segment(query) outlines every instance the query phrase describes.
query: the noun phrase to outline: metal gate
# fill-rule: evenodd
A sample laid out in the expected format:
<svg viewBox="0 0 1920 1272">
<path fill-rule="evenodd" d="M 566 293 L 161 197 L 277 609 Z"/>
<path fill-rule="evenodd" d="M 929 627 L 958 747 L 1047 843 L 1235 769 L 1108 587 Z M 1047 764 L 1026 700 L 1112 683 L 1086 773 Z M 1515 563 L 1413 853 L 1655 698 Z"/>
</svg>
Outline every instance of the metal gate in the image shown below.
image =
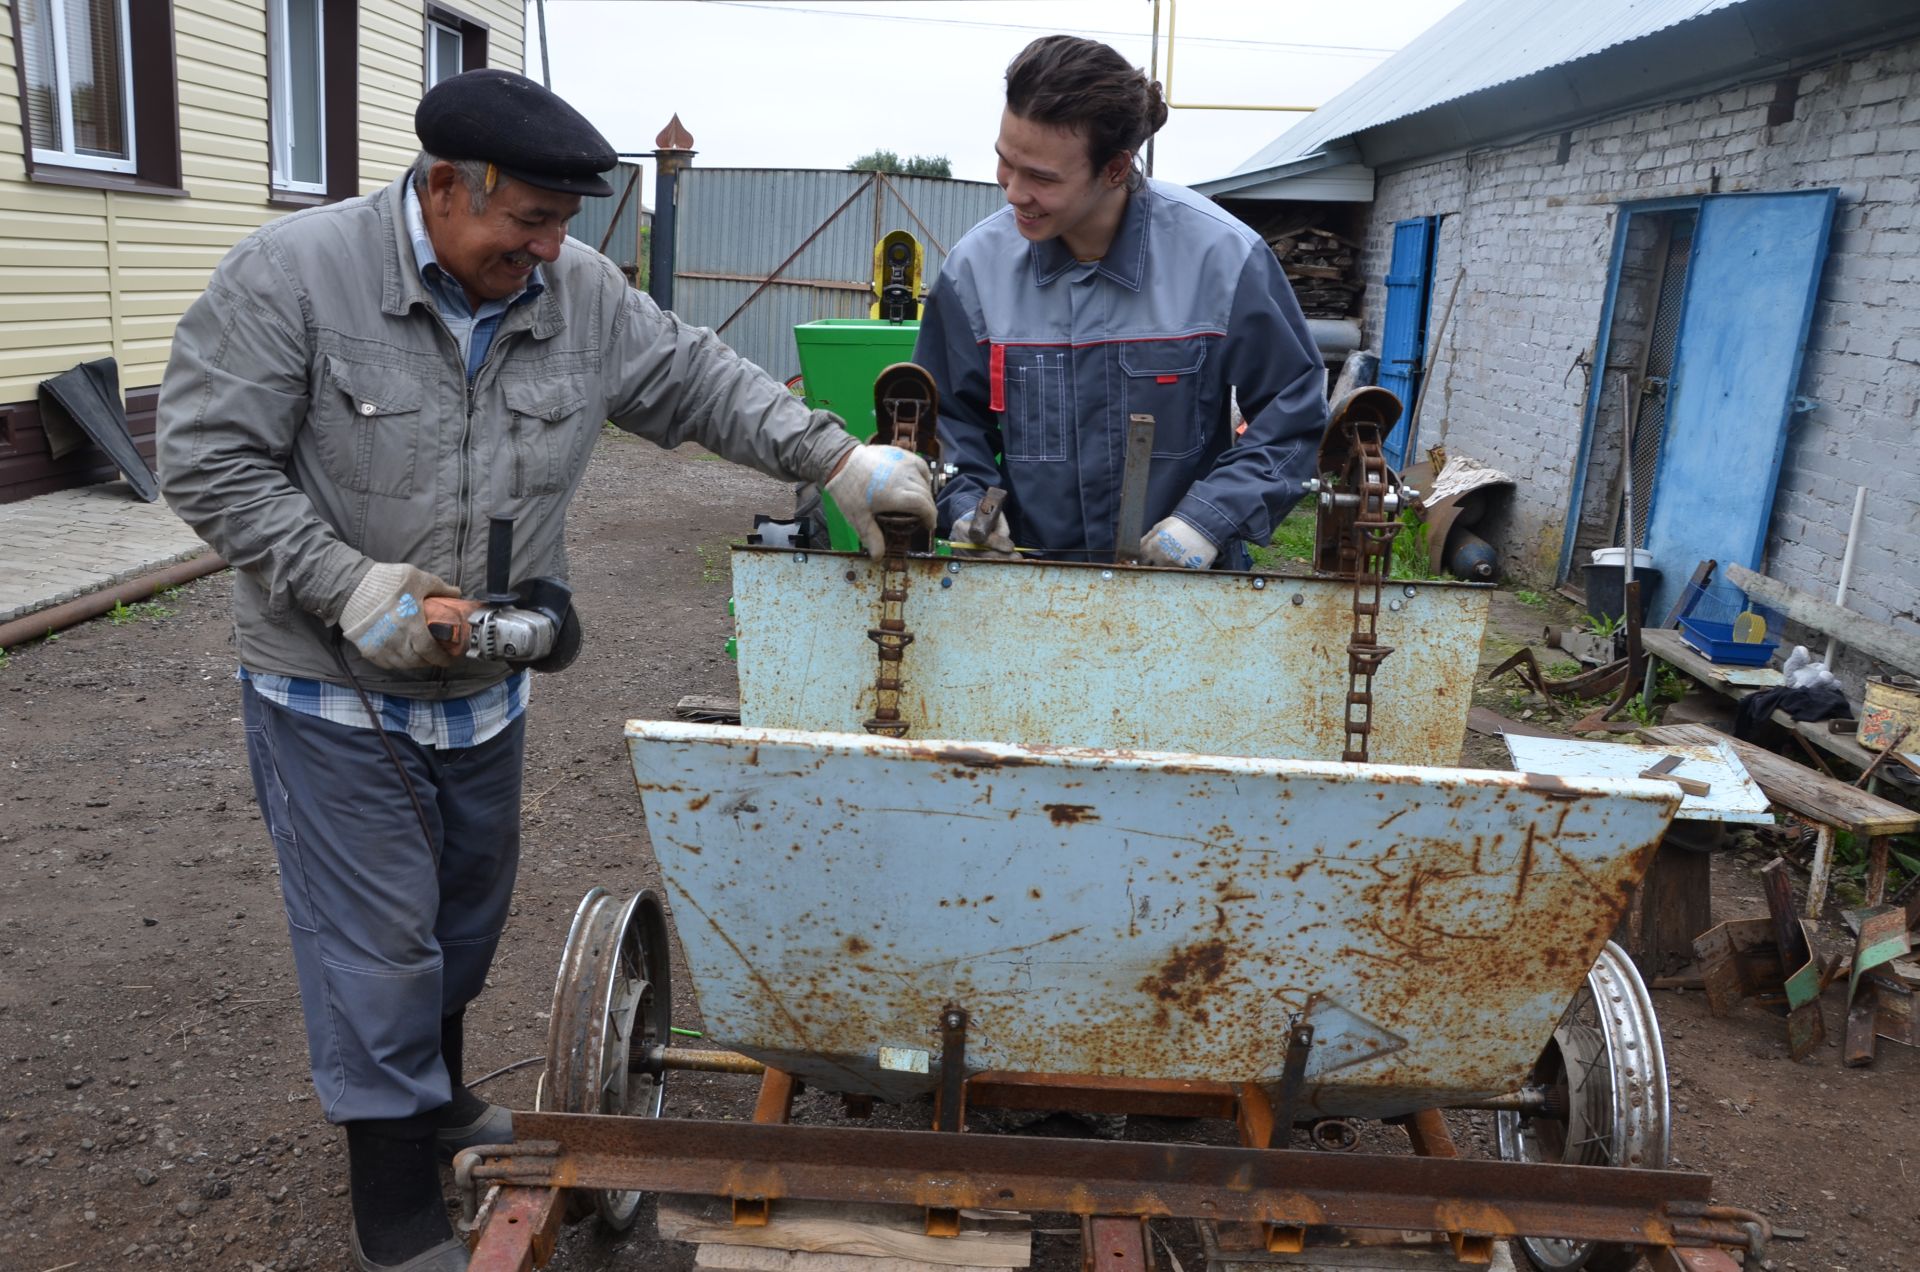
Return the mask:
<svg viewBox="0 0 1920 1272">
<path fill-rule="evenodd" d="M 851 171 L 690 168 L 679 174 L 673 292 L 674 310 L 683 320 L 715 330 L 730 346 L 780 379 L 788 379 L 800 371 L 792 328 L 815 319 L 865 317 L 871 304 L 874 244 L 896 228 L 913 234 L 925 249 L 925 283 L 930 286 L 954 241 L 1005 202 L 996 184 Z"/>
</svg>

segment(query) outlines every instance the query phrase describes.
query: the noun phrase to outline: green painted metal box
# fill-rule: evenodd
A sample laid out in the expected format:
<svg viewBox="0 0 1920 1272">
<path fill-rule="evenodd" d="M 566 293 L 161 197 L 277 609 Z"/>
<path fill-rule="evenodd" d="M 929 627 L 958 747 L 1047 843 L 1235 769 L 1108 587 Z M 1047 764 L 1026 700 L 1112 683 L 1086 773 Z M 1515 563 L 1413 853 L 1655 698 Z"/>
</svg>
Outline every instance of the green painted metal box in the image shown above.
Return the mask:
<svg viewBox="0 0 1920 1272">
<path fill-rule="evenodd" d="M 796 326 L 795 333 L 802 373 L 804 399 L 811 408 L 831 411 L 842 418 L 855 437 L 872 438 L 877 428 L 873 399 L 874 380 L 888 365 L 911 360 L 919 328 L 917 320 L 896 324 L 874 319 L 822 319 Z M 859 550 L 858 539 L 828 498 L 821 496 L 831 547 L 837 550 Z"/>
</svg>

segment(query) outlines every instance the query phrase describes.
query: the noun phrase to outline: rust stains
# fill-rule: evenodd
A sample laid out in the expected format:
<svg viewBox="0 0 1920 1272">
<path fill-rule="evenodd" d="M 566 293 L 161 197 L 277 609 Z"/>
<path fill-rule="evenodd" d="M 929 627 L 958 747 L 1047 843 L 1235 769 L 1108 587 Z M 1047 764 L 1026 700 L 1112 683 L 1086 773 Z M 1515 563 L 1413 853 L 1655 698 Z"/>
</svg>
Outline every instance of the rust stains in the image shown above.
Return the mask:
<svg viewBox="0 0 1920 1272">
<path fill-rule="evenodd" d="M 710 801 L 713 793 L 709 792 L 689 801 L 687 806 L 689 811 L 697 812 L 704 808 Z"/>
<path fill-rule="evenodd" d="M 843 944 L 847 953 L 856 956 L 869 952 L 871 948 L 870 944 L 859 936 L 848 936 Z"/>
<path fill-rule="evenodd" d="M 1100 820 L 1090 804 L 1050 803 L 1042 806 L 1054 825 L 1063 827 Z"/>
<path fill-rule="evenodd" d="M 1155 970 L 1139 982 L 1138 988 L 1160 1002 L 1180 1009 L 1196 1020 L 1206 1024 L 1209 1018 L 1206 1004 L 1214 989 L 1227 974 L 1230 952 L 1225 940 L 1215 937 L 1180 948 Z"/>
</svg>

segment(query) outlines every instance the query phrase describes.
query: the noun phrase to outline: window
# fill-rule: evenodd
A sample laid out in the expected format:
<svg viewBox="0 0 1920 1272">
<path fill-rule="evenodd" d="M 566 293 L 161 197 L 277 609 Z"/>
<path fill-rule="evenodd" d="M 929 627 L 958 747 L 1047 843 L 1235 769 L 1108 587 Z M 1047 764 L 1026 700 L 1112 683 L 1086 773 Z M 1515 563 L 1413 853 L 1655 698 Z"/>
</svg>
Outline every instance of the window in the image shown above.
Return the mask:
<svg viewBox="0 0 1920 1272">
<path fill-rule="evenodd" d="M 153 0 L 12 0 L 6 19 L 13 36 L 23 139 L 22 155 L 29 179 L 37 182 L 182 196 L 172 4 Z"/>
<path fill-rule="evenodd" d="M 326 195 L 326 56 L 323 23 L 324 0 L 269 0 L 268 16 L 272 122 L 272 178 L 277 190 Z"/>
<path fill-rule="evenodd" d="M 486 67 L 489 29 L 487 25 L 443 4 L 429 3 L 425 6 L 424 59 L 424 88 L 428 89 L 453 75 Z"/>
<path fill-rule="evenodd" d="M 137 172 L 132 114 L 132 75 L 127 0 L 19 0 L 18 5 L 27 122 L 36 163 L 128 173 Z"/>
<path fill-rule="evenodd" d="M 440 22 L 430 20 L 427 25 L 427 54 L 426 87 L 430 88 L 463 70 L 462 46 L 463 40 L 462 32 L 456 27 L 450 27 Z"/>
<path fill-rule="evenodd" d="M 266 0 L 268 34 L 270 203 L 280 206 L 307 206 L 358 195 L 358 0 Z"/>
</svg>

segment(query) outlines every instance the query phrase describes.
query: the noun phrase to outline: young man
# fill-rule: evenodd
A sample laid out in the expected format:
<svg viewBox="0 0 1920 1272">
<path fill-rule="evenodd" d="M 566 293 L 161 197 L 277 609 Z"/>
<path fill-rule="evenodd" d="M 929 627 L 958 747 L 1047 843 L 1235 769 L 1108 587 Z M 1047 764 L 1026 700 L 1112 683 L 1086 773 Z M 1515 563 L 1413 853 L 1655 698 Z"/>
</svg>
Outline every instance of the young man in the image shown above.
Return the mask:
<svg viewBox="0 0 1920 1272">
<path fill-rule="evenodd" d="M 356 1266 L 367 1271 L 460 1272 L 468 1256 L 447 1222 L 435 1161 L 471 1144 L 512 1139 L 511 1117 L 462 1086 L 463 1011 L 481 989 L 508 913 L 517 864 L 528 672 L 442 648 L 429 630 L 424 602 L 483 591 L 490 516 L 514 518 L 513 579 L 564 574 L 564 513 L 605 420 L 669 447 L 687 440 L 782 479 L 823 482 L 873 553 L 883 550 L 875 514 L 909 512 L 931 526 L 935 512 L 925 463 L 892 447 L 858 445 L 832 414 L 815 413 L 704 330 L 687 327 L 629 286 L 609 261 L 564 235 L 583 196 L 606 197 L 615 152 L 582 116 L 536 83 L 504 71 L 483 69 L 444 80 L 422 98 L 415 119 L 424 154 L 382 192 L 281 219 L 249 235 L 226 258 L 178 326 L 158 408 L 160 476 L 170 505 L 235 566 L 234 606 L 246 739 L 258 800 L 277 851 L 316 1088 L 325 1117 L 346 1127 Z"/>
<path fill-rule="evenodd" d="M 996 153 L 1007 204 L 957 242 L 929 295 L 915 355 L 940 386 L 943 457 L 959 469 L 940 494 L 941 522 L 952 539 L 1006 553 L 1016 546 L 1067 559 L 1097 558 L 1114 551 L 1129 415 L 1150 413 L 1156 421 L 1142 552 L 1149 564 L 1247 568 L 1246 541 L 1264 542 L 1303 492 L 1327 419 L 1323 368 L 1294 296 L 1273 254 L 1255 233 L 1208 201 L 1181 187 L 1141 177 L 1134 156 L 1168 115 L 1157 86 L 1105 44 L 1063 35 L 1037 39 L 1011 63 Z M 973 512 L 993 485 L 1009 492 L 1001 513 L 982 525 Z M 1236 393 L 1245 431 L 1236 438 L 1230 408 Z"/>
</svg>

